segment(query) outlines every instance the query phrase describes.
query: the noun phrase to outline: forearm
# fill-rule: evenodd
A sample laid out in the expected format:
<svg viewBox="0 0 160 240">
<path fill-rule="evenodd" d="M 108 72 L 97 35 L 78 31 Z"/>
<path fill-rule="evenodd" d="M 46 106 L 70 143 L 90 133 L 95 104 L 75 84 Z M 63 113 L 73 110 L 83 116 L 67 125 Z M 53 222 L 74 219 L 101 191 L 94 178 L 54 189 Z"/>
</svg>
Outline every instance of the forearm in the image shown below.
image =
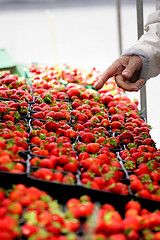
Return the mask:
<svg viewBox="0 0 160 240">
<path fill-rule="evenodd" d="M 125 51 L 122 55 L 137 55 L 141 58 L 143 63 L 142 68 L 140 75 L 140 78 L 142 78 L 146 80 L 152 77 L 153 77 L 157 76 L 160 72 L 160 10 L 159 10 L 149 16 L 147 22 L 145 26 L 145 32 L 135 45 Z"/>
</svg>

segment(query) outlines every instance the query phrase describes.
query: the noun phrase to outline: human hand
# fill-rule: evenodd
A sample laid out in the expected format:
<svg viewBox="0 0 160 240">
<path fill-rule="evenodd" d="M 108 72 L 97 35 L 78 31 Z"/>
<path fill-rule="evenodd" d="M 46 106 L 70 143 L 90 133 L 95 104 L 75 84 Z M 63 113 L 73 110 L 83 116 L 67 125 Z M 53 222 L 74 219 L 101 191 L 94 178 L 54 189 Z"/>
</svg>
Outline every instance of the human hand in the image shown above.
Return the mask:
<svg viewBox="0 0 160 240">
<path fill-rule="evenodd" d="M 143 79 L 139 79 L 139 76 L 142 65 L 142 61 L 140 57 L 136 55 L 127 55 L 119 58 L 115 61 L 113 63 L 110 67 L 103 72 L 102 76 L 95 85 L 95 89 L 98 90 L 102 88 L 105 83 L 109 78 L 114 77 L 116 82 L 117 86 L 125 90 L 126 91 L 137 91 L 145 84 L 145 80 Z"/>
</svg>

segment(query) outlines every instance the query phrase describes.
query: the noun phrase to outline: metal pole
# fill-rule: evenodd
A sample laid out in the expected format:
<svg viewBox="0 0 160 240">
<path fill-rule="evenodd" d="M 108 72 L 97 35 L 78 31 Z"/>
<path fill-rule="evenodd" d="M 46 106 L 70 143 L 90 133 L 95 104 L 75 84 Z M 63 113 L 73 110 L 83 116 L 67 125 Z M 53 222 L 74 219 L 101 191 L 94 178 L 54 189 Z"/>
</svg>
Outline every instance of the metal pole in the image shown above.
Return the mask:
<svg viewBox="0 0 160 240">
<path fill-rule="evenodd" d="M 138 35 L 138 39 L 142 36 L 144 32 L 143 15 L 143 0 L 136 0 L 137 14 L 137 19 Z M 140 92 L 140 96 L 141 112 L 142 110 L 146 119 L 147 122 L 147 108 L 146 91 L 146 85 L 145 85 L 141 88 Z"/>
<path fill-rule="evenodd" d="M 123 54 L 122 53 L 122 41 L 121 26 L 121 9 L 120 11 L 121 4 L 121 0 L 116 0 L 116 4 L 117 14 L 117 18 L 118 32 L 118 36 L 119 50 L 119 55 Z"/>
<path fill-rule="evenodd" d="M 159 0 L 155 0 L 155 2 L 156 10 L 160 9 L 160 1 Z"/>
</svg>

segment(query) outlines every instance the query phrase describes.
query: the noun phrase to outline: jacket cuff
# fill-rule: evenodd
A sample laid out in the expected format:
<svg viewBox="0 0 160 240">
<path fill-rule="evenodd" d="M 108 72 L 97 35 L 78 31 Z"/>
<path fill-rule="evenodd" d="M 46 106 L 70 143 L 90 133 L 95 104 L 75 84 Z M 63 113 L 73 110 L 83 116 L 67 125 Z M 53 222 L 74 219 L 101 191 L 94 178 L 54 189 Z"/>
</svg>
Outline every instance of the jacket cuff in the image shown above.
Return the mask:
<svg viewBox="0 0 160 240">
<path fill-rule="evenodd" d="M 129 48 L 128 50 L 124 51 L 122 55 L 120 56 L 132 55 L 136 55 L 140 57 L 142 61 L 142 67 L 139 77 L 139 79 L 144 79 L 146 81 L 148 80 L 149 66 L 149 57 L 142 49 L 134 48 Z"/>
</svg>

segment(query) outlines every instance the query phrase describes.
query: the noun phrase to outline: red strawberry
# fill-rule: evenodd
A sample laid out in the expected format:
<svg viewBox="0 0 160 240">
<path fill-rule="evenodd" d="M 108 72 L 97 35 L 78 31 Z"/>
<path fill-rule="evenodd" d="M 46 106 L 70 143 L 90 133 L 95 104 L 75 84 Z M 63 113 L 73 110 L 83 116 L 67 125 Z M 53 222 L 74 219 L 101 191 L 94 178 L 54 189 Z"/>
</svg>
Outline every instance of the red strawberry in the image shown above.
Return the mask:
<svg viewBox="0 0 160 240">
<path fill-rule="evenodd" d="M 54 115 L 54 119 L 58 121 L 59 120 L 65 119 L 64 118 L 64 114 L 61 112 L 56 112 Z"/>
<path fill-rule="evenodd" d="M 46 122 L 45 125 L 46 130 L 50 132 L 54 132 L 57 131 L 58 128 L 60 128 L 60 124 L 56 122 L 54 122 L 48 121 L 50 122 Z"/>
<path fill-rule="evenodd" d="M 118 240 L 116 239 L 121 240 L 126 240 L 126 236 L 122 233 L 114 233 L 116 234 L 112 234 L 109 236 L 109 240 Z"/>
<path fill-rule="evenodd" d="M 38 232 L 39 229 L 38 226 L 33 225 L 25 223 L 21 228 L 22 235 L 26 236 L 27 237 L 31 236 L 32 235 L 37 232 Z"/>
<path fill-rule="evenodd" d="M 68 121 L 72 118 L 71 117 L 70 113 L 66 110 L 61 110 L 62 115 L 63 113 L 63 118 Z"/>
<path fill-rule="evenodd" d="M 80 121 L 85 122 L 83 123 L 87 122 L 88 118 L 86 114 L 80 113 L 76 113 L 75 116 L 75 118 L 77 122 Z"/>
<path fill-rule="evenodd" d="M 110 125 L 112 129 L 121 129 L 123 125 L 122 122 L 118 121 L 112 121 Z"/>
<path fill-rule="evenodd" d="M 77 134 L 74 130 L 70 129 L 68 129 L 66 130 L 64 135 L 69 138 L 72 139 L 76 139 L 77 138 Z"/>
<path fill-rule="evenodd" d="M 95 141 L 95 139 L 92 133 L 88 132 L 89 133 L 84 133 L 81 137 L 82 142 L 87 143 L 94 143 Z"/>
<path fill-rule="evenodd" d="M 105 95 L 103 96 L 102 96 L 100 100 L 104 105 L 108 106 L 109 102 L 113 101 L 113 97 L 110 95 Z"/>
<path fill-rule="evenodd" d="M 53 177 L 53 179 L 51 180 L 58 182 L 62 182 L 63 178 L 63 173 L 61 172 L 54 172 Z"/>
<path fill-rule="evenodd" d="M 100 125 L 106 128 L 107 129 L 110 125 L 110 121 L 107 119 L 103 119 L 100 123 Z"/>
<path fill-rule="evenodd" d="M 136 209 L 139 213 L 141 209 L 141 207 L 140 203 L 134 200 L 131 200 L 126 204 L 125 209 L 125 210 L 134 209 Z"/>
<path fill-rule="evenodd" d="M 130 187 L 133 192 L 133 193 L 141 191 L 144 187 L 141 181 L 142 180 L 137 179 L 132 181 L 131 182 Z"/>
<path fill-rule="evenodd" d="M 44 113 L 42 112 L 38 112 L 31 115 L 32 118 L 44 119 L 45 117 Z"/>
<path fill-rule="evenodd" d="M 160 172 L 156 171 L 152 171 L 150 175 L 150 176 L 153 182 L 154 181 L 160 182 Z"/>
<path fill-rule="evenodd" d="M 53 222 L 46 227 L 46 228 L 48 232 L 54 234 L 56 240 L 56 238 L 59 238 L 55 236 L 59 236 L 61 232 L 61 226 L 62 228 L 61 224 L 56 224 L 56 222 Z"/>
<path fill-rule="evenodd" d="M 154 147 L 155 145 L 155 144 L 154 140 L 150 138 L 147 138 L 143 140 L 142 143 L 144 145 L 149 145 Z"/>
<path fill-rule="evenodd" d="M 107 144 L 104 145 L 107 147 L 113 149 L 119 148 L 119 142 L 120 142 L 118 137 L 111 137 L 107 139 Z"/>
<path fill-rule="evenodd" d="M 74 87 L 70 88 L 67 92 L 67 93 L 70 98 L 74 96 L 79 96 L 80 94 L 80 90 L 78 88 Z"/>
<path fill-rule="evenodd" d="M 98 152 L 98 151 L 100 148 L 100 144 L 98 143 L 88 143 L 87 146 L 86 152 L 90 153 L 94 153 L 93 154 Z M 83 136 L 82 135 L 82 137 L 83 137 Z"/>
<path fill-rule="evenodd" d="M 133 230 L 137 231 L 140 230 L 141 227 L 140 222 L 138 219 L 138 216 L 129 216 L 129 217 L 123 220 L 122 225 L 124 231 L 129 230 Z"/>
<path fill-rule="evenodd" d="M 44 168 L 40 168 L 42 169 L 38 169 L 33 175 L 34 176 L 41 179 L 49 181 L 53 179 L 53 173 L 50 169 Z"/>
<path fill-rule="evenodd" d="M 75 173 L 78 171 L 78 167 L 77 163 L 70 161 L 63 166 L 64 171 Z"/>
<path fill-rule="evenodd" d="M 122 133 L 119 135 L 119 138 L 122 143 L 123 142 L 125 141 L 123 140 L 129 139 L 132 143 L 133 139 L 133 135 L 131 131 L 126 131 Z"/>
<path fill-rule="evenodd" d="M 111 122 L 115 121 L 119 121 L 124 122 L 124 116 L 122 114 L 118 113 L 114 115 L 111 117 Z"/>
</svg>

